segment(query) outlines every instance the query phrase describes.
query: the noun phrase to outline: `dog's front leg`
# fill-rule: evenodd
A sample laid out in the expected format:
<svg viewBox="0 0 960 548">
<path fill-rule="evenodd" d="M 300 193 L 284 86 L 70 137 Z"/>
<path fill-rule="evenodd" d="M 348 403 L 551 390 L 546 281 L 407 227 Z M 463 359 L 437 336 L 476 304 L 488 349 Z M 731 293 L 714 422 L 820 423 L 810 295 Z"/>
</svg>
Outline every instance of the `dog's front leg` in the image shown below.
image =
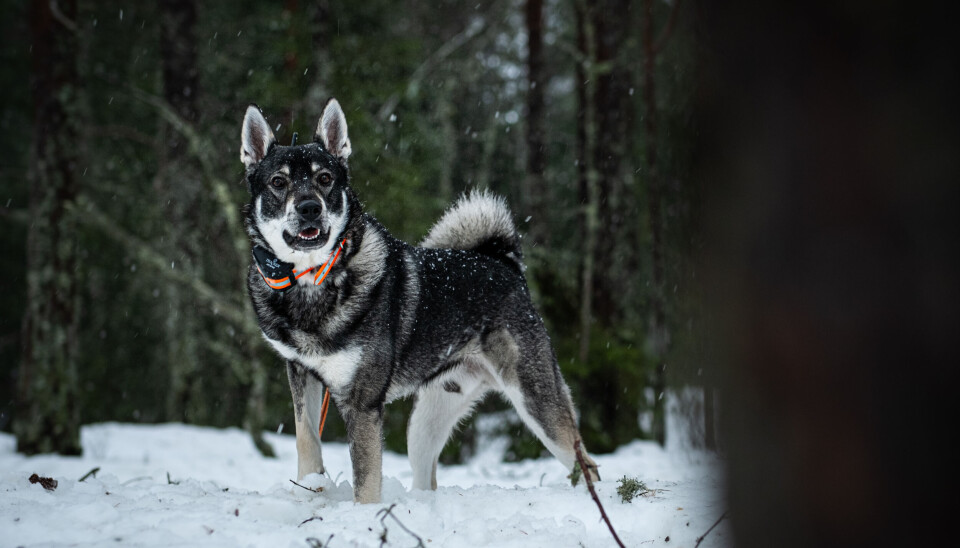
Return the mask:
<svg viewBox="0 0 960 548">
<path fill-rule="evenodd" d="M 364 503 L 373 503 L 380 502 L 381 496 L 382 466 L 382 428 L 383 424 L 382 405 L 378 408 L 367 408 L 353 409 L 348 413 L 346 423 L 348 433 L 349 447 L 353 470 L 355 502 Z"/>
<path fill-rule="evenodd" d="M 287 371 L 294 405 L 296 433 L 296 442 L 298 457 L 298 481 L 303 479 L 307 475 L 313 473 L 323 474 L 324 470 L 319 433 L 319 427 L 323 390 L 323 385 L 318 378 L 297 361 L 287 361 Z"/>
</svg>

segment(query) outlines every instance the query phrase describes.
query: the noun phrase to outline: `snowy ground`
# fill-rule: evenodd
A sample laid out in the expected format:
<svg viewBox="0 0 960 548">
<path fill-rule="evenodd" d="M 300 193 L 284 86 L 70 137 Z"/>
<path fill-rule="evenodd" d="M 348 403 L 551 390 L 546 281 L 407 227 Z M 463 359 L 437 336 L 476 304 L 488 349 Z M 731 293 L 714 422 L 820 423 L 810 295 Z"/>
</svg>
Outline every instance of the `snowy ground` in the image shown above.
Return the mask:
<svg viewBox="0 0 960 548">
<path fill-rule="evenodd" d="M 350 462 L 345 444 L 325 443 L 324 461 L 333 479 L 312 475 L 302 484 L 325 488 L 320 494 L 295 486 L 296 460 L 294 436 L 270 434 L 267 439 L 279 453 L 275 460 L 259 456 L 245 432 L 179 425 L 137 425 L 108 423 L 85 426 L 82 432 L 83 458 L 40 456 L 27 458 L 14 452 L 15 439 L 0 433 L 0 547 L 33 546 L 216 546 L 313 547 L 379 546 L 386 527 L 386 546 L 417 547 L 418 539 L 389 517 L 381 521 L 377 513 L 395 503 L 393 513 L 425 546 L 476 547 L 603 547 L 615 545 L 583 483 L 572 488 L 561 465 L 552 458 L 509 464 L 499 462 L 502 449 L 493 444 L 465 466 L 440 466 L 437 492 L 412 491 L 410 467 L 404 455 L 384 454 L 383 504 L 355 505 L 352 501 Z M 687 449 L 660 447 L 650 442 L 634 442 L 612 454 L 595 456 L 604 480 L 597 485 L 599 497 L 625 546 L 663 546 L 692 548 L 724 512 L 721 469 L 714 455 Z M 624 504 L 616 493 L 617 480 L 625 475 L 637 477 L 656 493 Z M 728 519 L 724 519 L 702 540 L 701 548 L 732 546 Z M 59 483 L 53 492 L 27 480 L 34 473 L 55 479 Z M 97 466 L 101 470 L 81 483 L 79 478 Z"/>
</svg>

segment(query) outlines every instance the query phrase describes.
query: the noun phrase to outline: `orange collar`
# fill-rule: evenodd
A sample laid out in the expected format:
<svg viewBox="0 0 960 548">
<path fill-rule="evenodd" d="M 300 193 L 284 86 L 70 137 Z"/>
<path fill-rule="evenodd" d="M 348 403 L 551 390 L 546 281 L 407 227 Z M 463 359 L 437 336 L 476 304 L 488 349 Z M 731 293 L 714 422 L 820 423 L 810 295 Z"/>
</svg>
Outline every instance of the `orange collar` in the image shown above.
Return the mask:
<svg viewBox="0 0 960 548">
<path fill-rule="evenodd" d="M 327 261 L 320 265 L 298 272 L 292 268 L 292 264 L 282 262 L 264 248 L 258 246 L 253 249 L 254 257 L 258 271 L 265 282 L 271 289 L 282 291 L 291 289 L 296 280 L 309 273 L 314 271 L 313 285 L 319 286 L 330 272 L 341 254 L 347 238 L 344 238 L 336 249 L 332 251 Z M 266 275 L 264 269 L 268 270 Z"/>
</svg>

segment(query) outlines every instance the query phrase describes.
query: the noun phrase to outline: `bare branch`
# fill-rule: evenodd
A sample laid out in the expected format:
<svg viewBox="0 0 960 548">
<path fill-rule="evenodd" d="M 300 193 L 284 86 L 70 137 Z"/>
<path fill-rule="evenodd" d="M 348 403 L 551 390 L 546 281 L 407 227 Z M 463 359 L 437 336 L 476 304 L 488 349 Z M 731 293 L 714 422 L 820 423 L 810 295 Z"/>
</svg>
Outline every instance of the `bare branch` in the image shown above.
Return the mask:
<svg viewBox="0 0 960 548">
<path fill-rule="evenodd" d="M 701 536 L 696 539 L 696 543 L 694 548 L 697 548 L 708 534 L 726 517 L 727 513 L 726 510 L 707 531 Z"/>
<path fill-rule="evenodd" d="M 76 217 L 81 222 L 101 229 L 104 234 L 124 246 L 137 256 L 139 260 L 155 268 L 173 281 L 192 289 L 198 296 L 213 305 L 215 312 L 222 315 L 246 332 L 257 333 L 250 324 L 254 316 L 246 314 L 242 307 L 235 304 L 197 277 L 191 275 L 183 269 L 171 268 L 169 260 L 153 249 L 145 242 L 128 232 L 111 220 L 90 201 L 82 197 L 76 203 Z"/>
<path fill-rule="evenodd" d="M 245 259 L 248 253 L 248 241 L 245 234 L 241 228 L 242 224 L 239 217 L 239 209 L 230 196 L 230 190 L 226 183 L 216 175 L 218 168 L 210 156 L 210 151 L 216 149 L 207 144 L 190 123 L 182 118 L 167 101 L 160 97 L 153 95 L 133 86 L 127 86 L 135 98 L 155 107 L 163 118 L 178 132 L 186 138 L 190 152 L 199 162 L 206 181 L 211 187 L 212 191 L 224 214 L 227 226 L 231 233 L 233 244 L 240 258 Z"/>
<path fill-rule="evenodd" d="M 403 524 L 392 512 L 396 505 L 396 503 L 392 503 L 389 507 L 381 509 L 375 516 L 380 517 L 381 525 L 385 528 L 381 534 L 381 548 L 386 542 L 387 528 L 384 522 L 387 516 L 392 517 L 401 528 L 416 539 L 418 542 L 418 548 L 426 548 L 421 537 L 414 533 Z"/>
<path fill-rule="evenodd" d="M 57 0 L 50 0 L 49 2 L 50 12 L 54 18 L 64 26 L 68 30 L 75 34 L 79 34 L 79 29 L 74 21 L 70 20 L 60 9 L 56 1 Z"/>
<path fill-rule="evenodd" d="M 289 480 L 292 483 L 297 486 L 309 491 L 316 493 L 320 493 L 324 490 L 323 489 L 322 487 L 314 488 L 307 487 L 296 482 L 297 481 Z"/>
<path fill-rule="evenodd" d="M 420 85 L 425 76 L 431 72 L 434 67 L 488 27 L 487 22 L 483 19 L 476 19 L 468 24 L 467 28 L 454 36 L 431 54 L 412 74 L 405 91 L 406 98 L 414 98 L 419 91 Z M 399 93 L 394 93 L 384 103 L 378 112 L 378 119 L 385 120 L 394 111 L 401 97 Z"/>
<path fill-rule="evenodd" d="M 574 447 L 577 461 L 584 472 L 583 476 L 586 481 L 588 489 L 592 497 L 599 509 L 602 518 L 606 523 L 615 541 L 621 548 L 625 548 L 614 529 L 597 495 L 590 477 L 589 469 L 582 451 L 580 438 L 575 441 Z"/>
</svg>

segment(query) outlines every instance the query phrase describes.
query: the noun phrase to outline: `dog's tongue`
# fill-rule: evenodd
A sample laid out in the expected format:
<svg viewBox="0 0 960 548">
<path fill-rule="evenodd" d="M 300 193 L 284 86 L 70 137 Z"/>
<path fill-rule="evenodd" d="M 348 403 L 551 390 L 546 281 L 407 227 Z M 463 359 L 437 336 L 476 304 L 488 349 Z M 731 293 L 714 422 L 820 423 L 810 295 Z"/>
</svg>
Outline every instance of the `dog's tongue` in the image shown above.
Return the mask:
<svg viewBox="0 0 960 548">
<path fill-rule="evenodd" d="M 299 237 L 303 239 L 310 240 L 315 239 L 319 233 L 319 229 L 315 228 L 309 228 L 304 230 L 299 233 Z"/>
</svg>

